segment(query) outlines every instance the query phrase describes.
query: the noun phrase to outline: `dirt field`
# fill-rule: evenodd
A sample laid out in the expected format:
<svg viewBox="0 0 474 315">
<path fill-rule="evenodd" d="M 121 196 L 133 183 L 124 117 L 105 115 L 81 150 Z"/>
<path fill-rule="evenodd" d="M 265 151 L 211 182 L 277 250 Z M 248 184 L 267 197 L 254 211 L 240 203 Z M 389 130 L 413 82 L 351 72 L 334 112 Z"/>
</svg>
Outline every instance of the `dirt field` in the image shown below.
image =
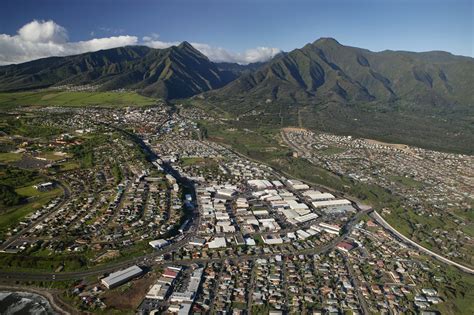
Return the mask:
<svg viewBox="0 0 474 315">
<path fill-rule="evenodd" d="M 157 278 L 156 274 L 152 273 L 148 273 L 141 278 L 132 282 L 128 284 L 125 284 L 119 287 L 109 291 L 104 295 L 106 305 L 111 308 L 119 310 L 135 310 L 140 304 L 148 291 L 150 286 L 155 282 Z"/>
</svg>

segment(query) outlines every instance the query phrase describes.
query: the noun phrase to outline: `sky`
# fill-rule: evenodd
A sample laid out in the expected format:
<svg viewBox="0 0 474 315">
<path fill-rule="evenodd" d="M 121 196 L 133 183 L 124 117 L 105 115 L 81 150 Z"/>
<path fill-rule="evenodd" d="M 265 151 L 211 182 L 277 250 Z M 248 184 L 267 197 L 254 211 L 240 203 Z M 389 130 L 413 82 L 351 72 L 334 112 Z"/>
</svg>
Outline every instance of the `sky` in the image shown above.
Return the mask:
<svg viewBox="0 0 474 315">
<path fill-rule="evenodd" d="M 212 60 L 245 63 L 268 60 L 280 51 L 290 51 L 322 37 L 333 37 L 342 44 L 380 51 L 387 49 L 417 51 L 444 50 L 454 54 L 474 57 L 474 47 L 473 31 L 474 9 L 472 0 L 241 0 L 129 0 L 0 0 L 0 64 L 19 63 L 43 57 L 68 55 L 127 45 L 146 45 L 156 48 L 164 48 L 186 40 Z"/>
</svg>

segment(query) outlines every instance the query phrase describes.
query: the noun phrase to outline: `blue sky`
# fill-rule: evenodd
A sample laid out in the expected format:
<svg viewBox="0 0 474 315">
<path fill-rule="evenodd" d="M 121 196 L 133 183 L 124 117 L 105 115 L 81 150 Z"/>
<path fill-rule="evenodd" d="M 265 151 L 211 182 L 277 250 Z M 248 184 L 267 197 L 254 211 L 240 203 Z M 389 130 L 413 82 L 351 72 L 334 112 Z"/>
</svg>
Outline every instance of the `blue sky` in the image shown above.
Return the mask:
<svg viewBox="0 0 474 315">
<path fill-rule="evenodd" d="M 387 49 L 416 51 L 443 50 L 462 55 L 473 56 L 473 1 L 449 0 L 336 0 L 329 1 L 267 0 L 219 0 L 184 0 L 162 1 L 140 0 L 129 1 L 119 0 L 40 0 L 2 0 L 0 7 L 0 34 L 5 34 L 13 38 L 24 25 L 34 20 L 51 21 L 67 30 L 67 42 L 89 41 L 93 38 L 105 38 L 123 36 L 134 36 L 138 44 L 143 43 L 143 37 L 147 36 L 158 42 L 157 47 L 185 40 L 206 45 L 210 48 L 219 48 L 238 59 L 246 56 L 247 51 L 260 47 L 275 48 L 287 51 L 300 47 L 321 37 L 334 37 L 342 44 L 361 47 L 376 51 Z"/>
</svg>

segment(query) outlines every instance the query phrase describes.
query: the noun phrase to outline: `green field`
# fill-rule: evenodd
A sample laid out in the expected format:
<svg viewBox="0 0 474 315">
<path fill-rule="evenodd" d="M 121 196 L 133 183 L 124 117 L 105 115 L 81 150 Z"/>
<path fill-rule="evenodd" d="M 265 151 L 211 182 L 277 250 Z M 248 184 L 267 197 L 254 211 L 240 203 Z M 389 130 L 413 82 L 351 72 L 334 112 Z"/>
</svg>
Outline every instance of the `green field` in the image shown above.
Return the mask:
<svg viewBox="0 0 474 315">
<path fill-rule="evenodd" d="M 342 153 L 346 151 L 346 149 L 337 147 L 328 147 L 328 148 L 321 150 L 317 151 L 317 154 L 325 156 L 328 155 L 333 155 Z"/>
<path fill-rule="evenodd" d="M 22 154 L 18 153 L 0 153 L 0 163 L 11 163 L 20 160 L 22 156 Z"/>
<path fill-rule="evenodd" d="M 68 106 L 72 107 L 89 106 L 116 107 L 137 106 L 146 106 L 156 104 L 157 100 L 140 95 L 134 92 L 81 92 L 55 91 L 42 90 L 44 91 L 4 93 L 0 93 L 0 108 L 12 108 L 18 106 L 36 105 L 45 106 Z"/>
<path fill-rule="evenodd" d="M 204 163 L 204 159 L 202 158 L 182 158 L 181 161 L 183 166 L 187 166 L 191 165 L 200 164 Z"/>
<path fill-rule="evenodd" d="M 64 159 L 70 157 L 70 155 L 69 154 L 61 155 L 57 153 L 59 152 L 45 151 L 39 155 L 39 157 L 44 158 L 50 161 L 56 161 Z"/>
<path fill-rule="evenodd" d="M 390 179 L 394 181 L 407 187 L 420 188 L 423 186 L 423 183 L 415 180 L 409 177 L 399 176 L 390 176 Z"/>
<path fill-rule="evenodd" d="M 34 197 L 33 199 L 24 204 L 8 208 L 1 212 L 0 219 L 0 234 L 4 233 L 7 228 L 16 224 L 20 221 L 27 215 L 42 207 L 42 206 L 46 204 L 52 199 L 62 194 L 62 189 L 58 188 L 45 192 L 37 192 L 34 188 L 30 187 L 25 187 L 17 189 L 17 193 L 23 196 L 28 197 Z"/>
<path fill-rule="evenodd" d="M 59 170 L 62 171 L 67 171 L 74 170 L 80 168 L 80 164 L 78 162 L 72 161 L 66 161 L 68 162 L 60 163 L 59 166 Z"/>
</svg>

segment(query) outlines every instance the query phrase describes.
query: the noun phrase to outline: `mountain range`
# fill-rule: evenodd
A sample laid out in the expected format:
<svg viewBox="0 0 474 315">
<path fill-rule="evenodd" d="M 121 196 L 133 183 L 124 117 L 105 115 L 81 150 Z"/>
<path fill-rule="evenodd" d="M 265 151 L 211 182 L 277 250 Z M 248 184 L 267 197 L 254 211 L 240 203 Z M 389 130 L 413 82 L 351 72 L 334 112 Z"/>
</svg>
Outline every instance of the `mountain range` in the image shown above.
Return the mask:
<svg viewBox="0 0 474 315">
<path fill-rule="evenodd" d="M 129 46 L 93 52 L 72 56 L 46 58 L 16 65 L 11 65 L 0 67 L 0 91 L 12 91 L 43 88 L 52 86 L 71 85 L 99 85 L 101 90 L 113 90 L 122 88 L 138 90 L 144 95 L 166 99 L 183 98 L 209 90 L 219 88 L 236 78 L 235 71 L 221 70 L 205 56 L 195 49 L 188 42 L 184 42 L 179 45 L 164 49 L 155 49 L 143 46 Z"/>
<path fill-rule="evenodd" d="M 473 85 L 474 79 L 474 59 L 466 57 L 456 56 L 449 53 L 437 51 L 422 53 L 395 51 L 372 52 L 368 50 L 342 45 L 332 38 L 322 38 L 310 44 L 277 57 L 256 71 L 243 75 L 214 94 L 218 97 L 223 94 L 228 101 L 230 96 L 236 99 L 243 98 L 246 102 L 249 98 L 264 100 L 315 104 L 323 102 L 352 103 L 379 101 L 385 102 L 408 101 L 420 104 L 443 105 L 471 105 L 474 99 Z"/>
<path fill-rule="evenodd" d="M 45 58 L 21 64 L 0 67 L 0 92 L 27 90 L 65 85 L 98 85 L 100 90 L 131 89 L 145 95 L 170 100 L 189 98 L 198 102 L 212 104 L 233 115 L 244 124 L 278 126 L 299 126 L 335 132 L 405 141 L 410 143 L 443 142 L 441 148 L 450 148 L 450 140 L 458 149 L 469 145 L 473 135 L 474 73 L 474 59 L 439 51 L 418 53 L 402 51 L 390 51 L 374 52 L 364 49 L 342 45 L 333 38 L 323 38 L 287 53 L 282 53 L 265 63 L 242 65 L 231 63 L 214 63 L 187 42 L 164 49 L 157 49 L 141 46 L 129 46 L 71 56 Z"/>
<path fill-rule="evenodd" d="M 87 84 L 100 86 L 101 90 L 112 90 L 122 88 L 138 90 L 145 95 L 169 99 L 184 98 L 215 89 L 209 96 L 217 98 L 253 99 L 305 103 L 335 102 L 346 103 L 379 101 L 390 102 L 405 100 L 436 105 L 471 104 L 474 98 L 472 86 L 474 78 L 474 63 L 472 58 L 452 55 L 446 52 L 437 51 L 422 53 L 395 51 L 372 52 L 368 50 L 342 45 L 332 38 L 322 38 L 299 49 L 280 54 L 268 62 L 243 65 L 232 63 L 214 63 L 187 42 L 164 49 L 155 49 L 143 46 L 129 46 L 64 57 L 51 57 L 20 64 L 0 67 L 0 92 L 42 88 L 66 84 L 77 85 Z"/>
</svg>

